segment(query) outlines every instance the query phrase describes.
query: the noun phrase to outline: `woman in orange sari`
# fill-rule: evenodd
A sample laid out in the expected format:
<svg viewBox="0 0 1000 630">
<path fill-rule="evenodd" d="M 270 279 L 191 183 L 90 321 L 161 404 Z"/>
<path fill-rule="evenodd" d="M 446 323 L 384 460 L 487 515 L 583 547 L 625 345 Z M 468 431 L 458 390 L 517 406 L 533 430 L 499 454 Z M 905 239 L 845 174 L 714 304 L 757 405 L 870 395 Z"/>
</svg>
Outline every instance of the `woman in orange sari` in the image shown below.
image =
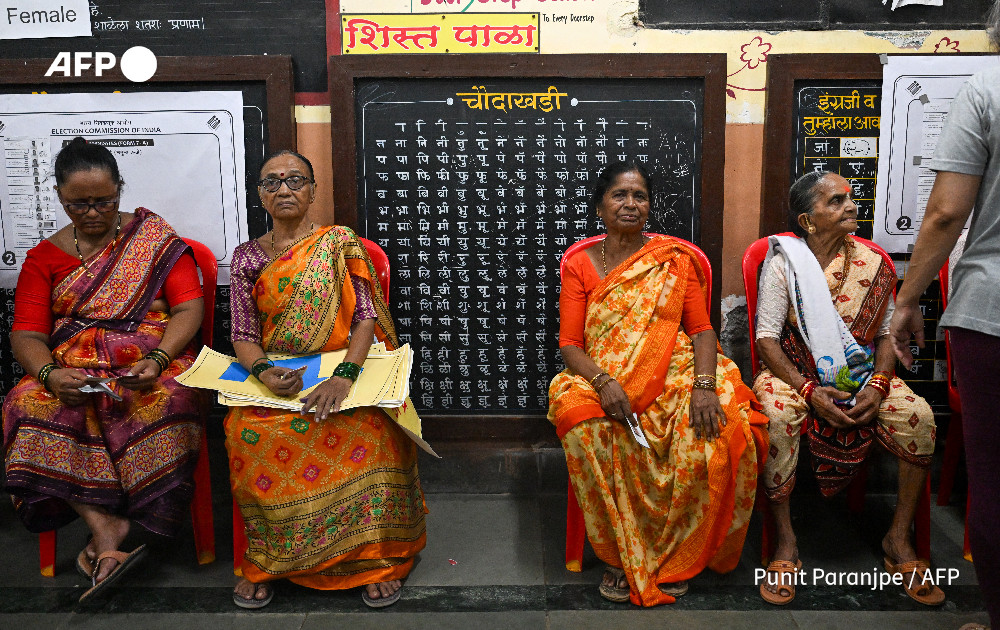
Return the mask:
<svg viewBox="0 0 1000 630">
<path fill-rule="evenodd" d="M 239 362 L 277 396 L 292 396 L 303 390 L 303 375 L 271 363 L 266 353 L 304 354 L 347 349 L 344 362 L 306 397 L 300 413 L 264 407 L 233 407 L 224 421 L 233 495 L 244 519 L 249 546 L 242 564 L 242 576 L 233 593 L 234 602 L 242 608 L 261 608 L 274 596 L 269 582 L 283 578 L 307 587 L 329 590 L 364 586 L 363 601 L 371 607 L 388 606 L 399 599 L 401 583 L 425 543 L 424 501 L 418 476 L 415 445 L 380 408 L 367 407 L 339 410 L 375 338 L 394 349 L 399 343 L 366 249 L 351 231 L 339 226 L 314 228 L 306 215 L 316 193 L 311 164 L 296 152 L 279 151 L 264 162 L 259 183 L 261 201 L 275 223 L 272 232 L 237 247 L 231 269 L 232 340 Z"/>
<path fill-rule="evenodd" d="M 592 200 L 609 233 L 603 241 L 566 261 L 560 298 L 560 348 L 568 369 L 555 377 L 550 387 L 549 420 L 555 424 L 565 450 L 570 480 L 585 517 L 587 535 L 596 554 L 608 566 L 599 591 L 608 600 L 651 606 L 670 602 L 687 592 L 687 581 L 707 567 L 725 573 L 738 564 L 754 501 L 758 470 L 767 447 L 766 421 L 734 363 L 719 354 L 705 305 L 704 277 L 692 252 L 670 237 L 645 238 L 642 231 L 650 208 L 649 176 L 640 165 L 619 163 L 608 166 L 599 176 Z M 633 421 L 650 448 L 640 445 L 629 426 Z"/>
</svg>

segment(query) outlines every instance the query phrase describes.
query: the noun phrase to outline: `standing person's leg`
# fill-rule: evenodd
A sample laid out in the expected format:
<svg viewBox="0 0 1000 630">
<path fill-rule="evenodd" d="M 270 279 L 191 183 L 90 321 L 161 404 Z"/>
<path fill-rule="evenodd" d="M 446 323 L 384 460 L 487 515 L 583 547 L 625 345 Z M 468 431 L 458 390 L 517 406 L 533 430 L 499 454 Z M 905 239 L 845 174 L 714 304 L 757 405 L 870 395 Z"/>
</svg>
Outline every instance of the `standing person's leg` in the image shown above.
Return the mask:
<svg viewBox="0 0 1000 630">
<path fill-rule="evenodd" d="M 1000 388 L 998 384 L 1000 372 L 1000 338 L 961 328 L 951 328 L 952 357 L 962 404 L 962 414 L 969 484 L 969 508 L 967 517 L 970 545 L 979 583 L 993 627 L 1000 625 L 1000 506 L 995 493 L 1000 490 L 1000 419 L 996 416 L 1000 405 Z"/>
</svg>

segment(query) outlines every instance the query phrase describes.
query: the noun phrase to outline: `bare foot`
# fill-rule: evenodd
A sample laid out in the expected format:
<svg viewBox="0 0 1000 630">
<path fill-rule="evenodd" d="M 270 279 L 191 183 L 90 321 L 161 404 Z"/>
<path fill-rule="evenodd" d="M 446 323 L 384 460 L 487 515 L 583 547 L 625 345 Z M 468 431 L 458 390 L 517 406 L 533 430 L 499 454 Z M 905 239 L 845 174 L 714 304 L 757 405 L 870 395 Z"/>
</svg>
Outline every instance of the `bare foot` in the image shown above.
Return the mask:
<svg viewBox="0 0 1000 630">
<path fill-rule="evenodd" d="M 900 564 L 917 559 L 916 553 L 909 540 L 909 535 L 899 536 L 895 536 L 891 531 L 883 538 L 882 545 L 883 551 L 890 560 L 895 564 Z"/>
<path fill-rule="evenodd" d="M 245 578 L 240 578 L 234 589 L 235 594 L 244 599 L 253 599 L 262 600 L 267 598 L 270 587 L 265 583 L 256 584 L 251 582 Z"/>
<path fill-rule="evenodd" d="M 401 580 L 394 580 L 391 581 L 365 585 L 365 587 L 367 594 L 370 599 L 379 599 L 391 596 L 401 588 Z"/>
<path fill-rule="evenodd" d="M 602 579 L 602 585 L 614 588 L 629 588 L 627 578 L 623 575 L 616 581 L 613 573 L 609 570 L 605 570 Z"/>
</svg>

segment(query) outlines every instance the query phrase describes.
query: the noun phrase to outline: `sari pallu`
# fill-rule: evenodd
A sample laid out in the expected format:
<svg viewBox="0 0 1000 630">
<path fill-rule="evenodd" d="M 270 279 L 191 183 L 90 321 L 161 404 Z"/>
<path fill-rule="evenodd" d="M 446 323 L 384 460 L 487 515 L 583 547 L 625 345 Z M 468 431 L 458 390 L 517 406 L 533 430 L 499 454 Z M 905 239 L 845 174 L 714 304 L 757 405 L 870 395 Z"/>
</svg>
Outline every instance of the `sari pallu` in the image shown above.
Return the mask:
<svg viewBox="0 0 1000 630">
<path fill-rule="evenodd" d="M 193 493 L 191 475 L 196 464 L 202 429 L 199 413 L 201 394 L 173 380 L 194 362 L 194 348 L 189 346 L 171 363 L 149 390 L 134 391 L 109 384 L 123 400 L 119 403 L 105 395 L 93 394 L 84 406 L 66 407 L 33 377 L 27 375 L 6 397 L 3 409 L 6 484 L 19 516 L 31 532 L 53 530 L 77 518 L 66 500 L 100 506 L 127 517 L 156 533 L 173 535 L 182 524 Z M 130 371 L 132 365 L 161 342 L 170 314 L 148 310 L 169 271 L 188 247 L 161 218 L 141 207 L 119 238 L 52 288 L 52 306 L 56 319 L 50 342 L 54 363 L 98 377 L 118 377 Z"/>
<path fill-rule="evenodd" d="M 242 563 L 242 574 L 254 583 L 283 578 L 316 589 L 342 589 L 406 577 L 425 540 L 424 501 L 418 478 L 415 445 L 381 409 L 368 407 L 351 409 L 318 421 L 314 415 L 261 407 L 231 408 L 225 423 L 233 494 L 245 521 L 248 549 Z M 376 338 L 390 348 L 399 346 L 394 327 L 366 251 L 349 229 L 328 226 L 300 241 L 264 268 L 253 289 L 262 327 L 262 345 L 267 352 L 308 353 L 345 348 L 357 299 L 349 275 L 369 281 L 376 313 Z"/>
<path fill-rule="evenodd" d="M 696 439 L 689 423 L 689 404 L 695 356 L 690 339 L 680 328 L 685 282 L 695 258 L 670 238 L 655 238 L 608 275 L 589 296 L 585 328 L 585 350 L 599 367 L 615 377 L 627 393 L 651 448 L 641 448 L 623 424 L 606 418 L 597 394 L 584 378 L 565 371 L 554 378 L 550 387 L 549 420 L 554 423 L 565 448 L 570 479 L 585 518 L 588 537 L 598 557 L 607 564 L 625 568 L 633 603 L 646 606 L 674 602 L 674 598 L 661 592 L 656 585 L 690 579 L 707 567 L 724 573 L 733 569 L 738 562 L 754 502 L 759 464 L 767 449 L 766 421 L 734 363 L 720 354 L 716 370 L 720 402 L 728 420 L 715 442 Z"/>
<path fill-rule="evenodd" d="M 874 338 L 885 315 L 897 278 L 879 254 L 847 236 L 842 254 L 847 257 L 846 278 L 843 271 L 835 271 L 823 278 L 831 290 L 834 306 L 857 343 L 864 348 L 871 358 L 874 353 Z M 849 485 L 867 456 L 876 436 L 886 449 L 895 454 L 919 465 L 929 465 L 929 458 L 918 458 L 902 449 L 877 420 L 868 426 L 846 429 L 838 429 L 809 413 L 807 426 L 812 468 L 822 494 L 832 496 Z M 815 361 L 798 328 L 798 320 L 789 314 L 779 340 L 782 349 L 802 375 L 808 378 L 820 380 Z M 787 496 L 795 482 L 790 478 L 781 496 Z"/>
</svg>

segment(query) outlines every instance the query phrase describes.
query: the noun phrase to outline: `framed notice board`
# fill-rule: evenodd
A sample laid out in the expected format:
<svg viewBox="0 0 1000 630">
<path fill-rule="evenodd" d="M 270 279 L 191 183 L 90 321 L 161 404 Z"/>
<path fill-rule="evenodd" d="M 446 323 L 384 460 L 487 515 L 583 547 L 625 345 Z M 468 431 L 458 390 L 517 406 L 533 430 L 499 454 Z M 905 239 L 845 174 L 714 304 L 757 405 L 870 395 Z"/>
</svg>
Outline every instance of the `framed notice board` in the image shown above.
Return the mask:
<svg viewBox="0 0 1000 630">
<path fill-rule="evenodd" d="M 882 65 L 877 54 L 790 54 L 769 56 L 766 94 L 760 236 L 788 231 L 788 190 L 796 178 L 812 170 L 825 170 L 840 173 L 853 187 L 852 195 L 858 207 L 859 236 L 871 239 L 878 163 L 882 82 Z M 916 359 L 913 370 L 907 374 L 900 366 L 900 374 L 914 390 L 936 405 L 947 405 L 943 372 L 945 357 L 944 338 L 938 339 L 937 322 L 941 313 L 940 290 L 935 280 L 921 298 L 921 307 L 924 313 L 926 346 L 923 350 L 913 347 Z M 907 261 L 902 255 L 896 258 L 897 271 L 902 272 Z"/>
<path fill-rule="evenodd" d="M 629 158 L 643 162 L 654 177 L 653 200 L 647 231 L 671 234 L 699 244 L 718 271 L 721 257 L 725 55 L 420 56 L 406 57 L 330 58 L 334 170 L 336 219 L 378 243 L 388 252 L 392 269 L 389 303 L 402 338 L 415 350 L 413 401 L 428 414 L 541 416 L 546 412 L 548 382 L 563 367 L 558 350 L 559 259 L 572 242 L 605 232 L 588 200 L 595 178 L 604 165 Z M 718 324 L 719 284 L 713 286 L 714 321 Z"/>
<path fill-rule="evenodd" d="M 243 107 L 247 218 L 249 236 L 254 239 L 269 230 L 269 218 L 261 206 L 256 194 L 257 175 L 264 155 L 275 148 L 296 148 L 296 136 L 293 112 L 292 68 L 290 56 L 263 56 L 189 57 L 159 57 L 156 74 L 146 83 L 131 83 L 121 73 L 119 67 L 104 72 L 102 77 L 88 76 L 76 77 L 44 76 L 53 59 L 0 60 L 0 93 L 4 94 L 137 92 L 240 91 L 243 97 Z M 13 317 L 14 290 L 0 290 L 0 392 L 8 392 L 24 374 L 10 352 L 9 332 Z M 223 351 L 231 350 L 229 326 L 229 286 L 220 286 L 217 290 L 213 345 Z M 156 172 L 148 176 L 169 178 L 172 174 Z M 185 160 L 185 155 L 176 155 L 178 162 Z M 181 234 L 196 239 L 198 234 Z M 185 181 L 177 181 L 175 185 L 183 187 Z"/>
</svg>

